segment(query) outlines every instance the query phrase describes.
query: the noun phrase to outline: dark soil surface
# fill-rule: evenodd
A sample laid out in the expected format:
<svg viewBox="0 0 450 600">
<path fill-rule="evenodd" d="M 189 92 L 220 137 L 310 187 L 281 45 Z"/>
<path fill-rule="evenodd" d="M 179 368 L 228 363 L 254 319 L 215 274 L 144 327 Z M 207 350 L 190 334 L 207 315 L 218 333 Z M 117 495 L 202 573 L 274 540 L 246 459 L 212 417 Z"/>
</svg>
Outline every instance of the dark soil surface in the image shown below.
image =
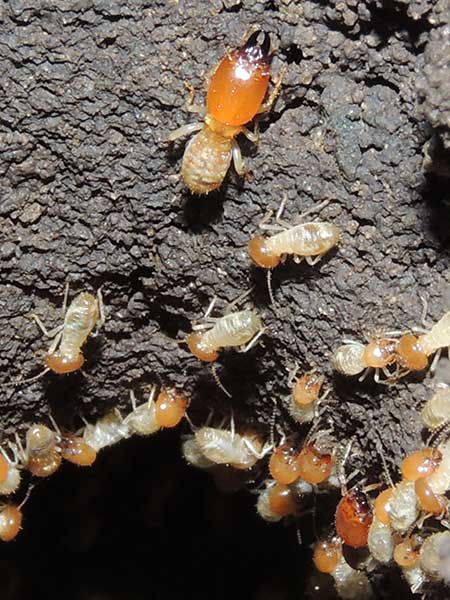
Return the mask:
<svg viewBox="0 0 450 600">
<path fill-rule="evenodd" d="M 428 301 L 428 319 L 435 322 L 450 306 L 450 207 L 448 197 L 450 130 L 450 10 L 449 1 L 240 1 L 10 0 L 0 6 L 0 305 L 1 427 L 5 440 L 52 413 L 60 424 L 76 429 L 82 416 L 91 421 L 114 406 L 127 409 L 130 388 L 141 398 L 145 386 L 155 382 L 181 384 L 192 396 L 192 414 L 197 423 L 211 409 L 228 415 L 232 405 L 237 423 L 256 423 L 267 437 L 274 406 L 277 431 L 307 433 L 292 422 L 286 410 L 287 369 L 297 363 L 305 370 L 318 365 L 334 388 L 321 418 L 339 442 L 355 439 L 349 466 L 374 482 L 381 476 L 378 438 L 393 476 L 404 454 L 422 443 L 419 408 L 432 391 L 431 379 L 409 378 L 390 388 L 334 376 L 329 356 L 343 338 L 359 339 L 373 328 L 402 329 L 421 324 L 422 296 Z M 250 494 L 220 495 L 206 475 L 187 468 L 179 459 L 179 433 L 166 433 L 106 452 L 89 473 L 66 468 L 37 488 L 25 510 L 25 529 L 18 543 L 1 548 L 1 599 L 58 598 L 92 600 L 159 598 L 303 598 L 310 567 L 311 523 L 301 521 L 306 543 L 298 547 L 295 527 L 269 526 L 255 516 Z M 178 175 L 185 141 L 170 147 L 164 141 L 170 131 L 196 118 L 184 111 L 187 81 L 195 86 L 200 102 L 206 75 L 229 47 L 236 47 L 254 25 L 270 32 L 275 49 L 273 72 L 288 67 L 277 103 L 263 125 L 260 146 L 241 143 L 253 180 L 243 181 L 231 171 L 221 191 L 202 198 L 189 195 Z M 326 198 L 332 200 L 320 215 L 343 229 L 340 246 L 314 267 L 287 262 L 272 273 L 277 306 L 269 305 L 264 272 L 250 265 L 246 246 L 268 208 L 276 210 L 285 193 L 288 199 L 284 216 L 288 221 Z M 49 344 L 29 316 L 34 312 L 51 328 L 60 322 L 63 290 L 68 279 L 72 293 L 102 288 L 108 317 L 101 335 L 85 344 L 86 375 L 54 376 L 18 388 L 9 383 L 38 373 L 43 364 L 36 352 Z M 215 295 L 221 307 L 252 287 L 251 302 L 261 311 L 267 330 L 262 343 L 247 354 L 223 353 L 218 372 L 233 396 L 230 402 L 214 384 L 210 371 L 178 344 Z M 375 573 L 374 582 L 379 598 L 409 593 L 394 568 Z M 323 528 L 332 524 L 334 500 L 318 521 Z"/>
</svg>

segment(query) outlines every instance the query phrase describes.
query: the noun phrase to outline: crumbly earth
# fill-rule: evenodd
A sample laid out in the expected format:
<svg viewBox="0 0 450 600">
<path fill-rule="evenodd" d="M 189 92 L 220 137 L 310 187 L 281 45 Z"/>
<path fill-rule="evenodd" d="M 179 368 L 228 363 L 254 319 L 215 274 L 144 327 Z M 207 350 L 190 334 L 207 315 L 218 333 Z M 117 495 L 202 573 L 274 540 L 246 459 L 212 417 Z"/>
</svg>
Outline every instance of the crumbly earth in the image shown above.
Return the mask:
<svg viewBox="0 0 450 600">
<path fill-rule="evenodd" d="M 290 420 L 286 407 L 288 369 L 297 363 L 304 371 L 315 365 L 325 373 L 332 390 L 317 427 L 330 428 L 339 442 L 354 441 L 348 467 L 375 482 L 381 475 L 380 446 L 394 477 L 402 456 L 422 443 L 419 408 L 432 391 L 432 380 L 412 377 L 392 387 L 349 381 L 333 373 L 329 356 L 344 338 L 360 339 L 373 329 L 402 329 L 421 324 L 424 297 L 428 304 L 428 319 L 435 322 L 450 306 L 448 164 L 450 125 L 449 49 L 450 11 L 448 0 L 391 2 L 350 0 L 343 2 L 219 0 L 164 1 L 58 0 L 11 0 L 0 7 L 0 282 L 1 427 L 5 440 L 52 412 L 58 422 L 74 429 L 114 407 L 127 410 L 130 388 L 141 398 L 154 381 L 183 386 L 192 396 L 192 414 L 201 419 L 211 410 L 228 416 L 232 405 L 236 422 L 257 424 L 266 437 L 274 414 L 277 432 L 306 434 Z M 187 82 L 195 86 L 200 103 L 207 74 L 228 48 L 239 45 L 253 25 L 270 32 L 275 49 L 273 73 L 288 65 L 280 96 L 264 123 L 258 148 L 243 140 L 242 150 L 253 177 L 243 182 L 231 171 L 221 191 L 205 197 L 191 197 L 178 177 L 185 140 L 168 147 L 165 138 L 172 129 L 196 119 L 184 110 Z M 298 214 L 329 198 L 319 218 L 338 224 L 343 234 L 338 248 L 313 267 L 288 261 L 272 273 L 276 305 L 269 304 L 264 272 L 250 265 L 246 246 L 267 209 L 276 210 L 286 194 L 285 219 L 293 222 Z M 102 288 L 108 318 L 100 335 L 85 345 L 85 375 L 47 376 L 32 385 L 13 386 L 16 377 L 37 375 L 43 364 L 38 352 L 49 345 L 29 315 L 34 312 L 51 328 L 60 322 L 63 290 L 69 280 L 71 293 Z M 247 354 L 224 352 L 219 361 L 219 377 L 234 396 L 230 402 L 215 385 L 211 372 L 179 344 L 216 295 L 218 310 L 250 288 L 250 303 L 260 310 L 267 328 L 262 343 Z M 395 570 L 390 570 L 388 592 L 380 571 L 379 597 L 403 585 Z M 323 522 L 333 524 L 332 506 Z M 176 460 L 179 436 L 172 437 Z M 57 501 L 49 492 L 44 505 Z M 81 593 L 73 598 L 100 597 Z"/>
</svg>

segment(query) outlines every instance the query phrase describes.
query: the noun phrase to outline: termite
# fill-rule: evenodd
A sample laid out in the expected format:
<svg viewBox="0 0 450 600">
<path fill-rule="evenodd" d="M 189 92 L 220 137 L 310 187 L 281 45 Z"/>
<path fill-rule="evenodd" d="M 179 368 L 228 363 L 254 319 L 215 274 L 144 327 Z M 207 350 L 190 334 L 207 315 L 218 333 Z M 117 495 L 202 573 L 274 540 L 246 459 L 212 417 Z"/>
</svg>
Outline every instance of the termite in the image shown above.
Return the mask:
<svg viewBox="0 0 450 600">
<path fill-rule="evenodd" d="M 232 52 L 228 52 L 215 69 L 208 88 L 205 107 L 194 105 L 194 89 L 192 87 L 186 109 L 204 116 L 204 123 L 195 123 L 183 126 L 172 132 L 168 137 L 169 142 L 202 129 L 190 142 L 185 149 L 181 171 L 182 179 L 193 194 L 206 194 L 220 187 L 226 175 L 232 160 L 236 171 L 241 176 L 245 174 L 246 170 L 236 138 L 241 133 L 256 144 L 259 139 L 257 127 L 253 133 L 243 126 L 251 121 L 257 114 L 269 111 L 279 92 L 282 77 L 280 76 L 267 102 L 263 103 L 268 88 L 270 76 L 270 36 L 266 33 L 257 30 L 248 39 L 244 46 Z"/>
<path fill-rule="evenodd" d="M 84 442 L 90 446 L 95 452 L 99 452 L 103 448 L 110 446 L 130 437 L 133 433 L 130 428 L 128 423 L 126 423 L 119 411 L 116 409 L 111 411 L 104 416 L 99 418 L 94 424 L 86 423 L 82 435 Z"/>
<path fill-rule="evenodd" d="M 422 545 L 420 555 L 420 566 L 429 578 L 436 581 L 443 580 L 446 584 L 450 584 L 450 532 L 446 531 L 433 534 L 426 539 Z"/>
<path fill-rule="evenodd" d="M 325 379 L 326 378 L 315 369 L 310 370 L 297 379 L 295 379 L 298 370 L 297 366 L 289 375 L 288 385 L 293 385 L 288 408 L 289 412 L 293 419 L 299 423 L 305 423 L 313 420 L 316 415 L 318 405 L 328 396 L 331 390 L 329 389 L 320 394 Z"/>
<path fill-rule="evenodd" d="M 131 432 L 136 434 L 145 436 L 150 435 L 163 428 L 172 428 L 176 426 L 185 415 L 188 401 L 184 394 L 174 388 L 163 388 L 155 400 L 157 390 L 157 386 L 152 386 L 147 402 L 137 406 L 136 398 L 134 392 L 130 390 L 130 397 L 133 410 L 124 418 L 124 424 L 128 426 Z"/>
<path fill-rule="evenodd" d="M 255 309 L 248 309 L 232 312 L 233 307 L 241 302 L 250 292 L 249 290 L 227 306 L 224 316 L 215 318 L 210 316 L 215 305 L 217 298 L 212 300 L 203 318 L 201 323 L 193 325 L 193 333 L 189 334 L 186 341 L 190 351 L 200 360 L 206 362 L 213 362 L 217 360 L 220 349 L 225 348 L 240 347 L 240 352 L 245 353 L 253 347 L 264 332 L 264 328 L 260 317 Z M 221 383 L 213 367 L 213 373 L 219 386 L 228 396 L 231 396 Z"/>
<path fill-rule="evenodd" d="M 21 463 L 27 469 L 36 477 L 46 477 L 53 474 L 59 467 L 62 461 L 59 447 L 60 437 L 59 435 L 44 425 L 40 424 L 32 424 L 27 431 L 25 448 L 24 449 L 19 438 L 16 434 L 16 442 Z"/>
<path fill-rule="evenodd" d="M 54 338 L 46 353 L 44 361 L 45 367 L 43 371 L 36 376 L 18 383 L 34 382 L 50 371 L 59 374 L 67 374 L 81 369 L 85 360 L 81 349 L 90 334 L 95 336 L 105 322 L 104 309 L 101 291 L 97 290 L 97 297 L 87 292 L 82 292 L 75 297 L 67 308 L 68 288 L 67 284 L 63 306 L 64 323 L 49 331 L 48 331 L 38 316 L 33 313 L 32 317 L 46 337 Z"/>
<path fill-rule="evenodd" d="M 245 470 L 250 469 L 273 449 L 272 443 L 263 443 L 258 435 L 252 431 L 244 431 L 238 434 L 235 430 L 234 420 L 232 417 L 230 430 L 205 426 L 198 429 L 194 432 L 197 445 L 200 451 L 207 459 L 216 464 L 226 464 L 240 470 Z"/>
<path fill-rule="evenodd" d="M 377 337 L 366 344 L 351 340 L 344 340 L 344 342 L 334 353 L 332 357 L 332 363 L 335 370 L 344 375 L 351 376 L 362 374 L 359 380 L 363 381 L 371 371 L 374 371 L 374 380 L 379 383 L 381 371 L 388 380 L 392 376 L 392 372 L 387 368 L 396 362 L 396 350 L 398 341 L 390 337 Z"/>
<path fill-rule="evenodd" d="M 276 224 L 268 225 L 267 221 L 272 217 L 272 211 L 268 212 L 259 225 L 260 229 L 277 232 L 269 237 L 256 236 L 249 243 L 249 253 L 252 260 L 257 266 L 267 269 L 267 282 L 270 299 L 274 303 L 271 281 L 271 270 L 286 259 L 287 255 L 292 255 L 296 264 L 304 260 L 310 265 L 314 265 L 331 249 L 340 241 L 340 230 L 336 225 L 326 222 L 309 222 L 293 225 L 281 219 L 287 199 L 285 194 L 276 215 Z M 326 200 L 315 207 L 299 216 L 298 221 L 302 220 L 306 215 L 320 210 L 330 202 Z"/>
<path fill-rule="evenodd" d="M 15 492 L 19 488 L 21 480 L 20 467 L 20 463 L 17 446 L 10 443 L 10 448 L 13 454 L 13 460 L 8 456 L 3 448 L 0 449 L 0 495 L 9 495 Z"/>
</svg>

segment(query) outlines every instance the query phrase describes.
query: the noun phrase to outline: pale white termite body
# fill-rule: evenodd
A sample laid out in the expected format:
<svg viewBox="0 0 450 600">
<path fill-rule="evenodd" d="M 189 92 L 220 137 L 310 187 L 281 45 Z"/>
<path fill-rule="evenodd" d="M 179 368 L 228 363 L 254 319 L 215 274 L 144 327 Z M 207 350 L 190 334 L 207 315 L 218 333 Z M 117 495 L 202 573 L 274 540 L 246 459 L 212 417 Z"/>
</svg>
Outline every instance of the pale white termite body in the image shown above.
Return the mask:
<svg viewBox="0 0 450 600">
<path fill-rule="evenodd" d="M 423 570 L 430 579 L 444 581 L 448 586 L 450 583 L 450 530 L 433 534 L 426 539 L 422 546 L 420 556 L 420 565 Z"/>
<path fill-rule="evenodd" d="M 93 424 L 87 423 L 83 431 L 83 440 L 97 452 L 103 448 L 110 446 L 130 437 L 133 433 L 128 425 L 117 410 L 113 410 L 99 419 Z"/>
<path fill-rule="evenodd" d="M 443 386 L 438 388 L 431 398 L 426 403 L 422 409 L 422 420 L 425 426 L 430 429 L 433 430 L 438 428 L 450 421 L 450 386 Z"/>
<path fill-rule="evenodd" d="M 334 571 L 330 573 L 334 580 L 337 593 L 342 600 L 370 600 L 374 597 L 371 585 L 365 573 L 354 569 L 348 565 L 343 556 L 342 555 Z"/>
<path fill-rule="evenodd" d="M 9 495 L 17 491 L 21 482 L 21 475 L 19 465 L 19 452 L 17 446 L 11 443 L 10 448 L 13 454 L 13 460 L 9 457 L 3 449 L 0 449 L 1 452 L 8 465 L 8 469 L 6 477 L 3 482 L 0 483 L 0 495 Z"/>
<path fill-rule="evenodd" d="M 210 427 L 202 427 L 195 432 L 195 438 L 198 446 L 205 457 L 216 464 L 226 464 L 238 469 L 246 470 L 251 468 L 271 450 L 271 446 L 264 446 L 258 437 L 253 433 L 248 433 L 240 434 L 233 431 L 229 431 Z"/>
<path fill-rule="evenodd" d="M 265 243 L 266 247 L 270 253 L 277 256 L 286 255 L 293 255 L 295 261 L 298 262 L 304 259 L 310 264 L 315 264 L 321 257 L 338 243 L 340 238 L 340 232 L 338 227 L 332 223 L 324 222 L 309 222 L 299 224 L 266 238 Z"/>
<path fill-rule="evenodd" d="M 440 451 L 442 456 L 441 461 L 435 470 L 427 479 L 428 484 L 430 488 L 435 495 L 441 495 L 446 493 L 450 488 L 450 439 L 438 446 L 438 450 Z"/>
<path fill-rule="evenodd" d="M 203 343 L 208 347 L 214 349 L 230 347 L 243 346 L 246 344 L 263 329 L 262 323 L 259 315 L 253 310 L 248 309 L 229 314 L 222 317 L 213 325 L 211 329 L 203 333 L 202 338 Z"/>
<path fill-rule="evenodd" d="M 450 347 L 450 311 L 449 311 L 426 333 L 419 336 L 418 340 L 419 344 L 423 350 L 428 356 L 441 349 L 446 347 Z"/>
<path fill-rule="evenodd" d="M 363 359 L 365 347 L 362 343 L 354 342 L 341 345 L 334 353 L 332 357 L 332 364 L 335 370 L 345 375 L 352 376 L 359 374 L 364 371 L 367 367 Z"/>
<path fill-rule="evenodd" d="M 258 495 L 256 506 L 256 509 L 258 513 L 265 521 L 270 522 L 277 522 L 283 519 L 283 517 L 274 513 L 273 512 L 270 507 L 270 492 L 271 488 L 275 485 L 275 481 L 270 481 L 266 486 Z"/>
<path fill-rule="evenodd" d="M 138 406 L 134 392 L 130 389 L 130 398 L 133 410 L 127 415 L 123 421 L 123 425 L 129 429 L 131 433 L 143 436 L 151 435 L 159 430 L 161 426 L 157 423 L 156 414 L 156 405 L 154 399 L 157 389 L 155 385 L 150 392 L 148 400 Z"/>
<path fill-rule="evenodd" d="M 420 565 L 416 565 L 411 567 L 402 567 L 401 569 L 402 573 L 410 587 L 412 593 L 416 593 L 425 582 L 427 579 L 426 575 Z"/>
<path fill-rule="evenodd" d="M 394 541 L 391 526 L 383 523 L 375 516 L 369 528 L 368 539 L 368 547 L 371 554 L 375 559 L 384 564 L 388 563 L 392 560 L 394 549 Z"/>
<path fill-rule="evenodd" d="M 390 502 L 389 519 L 392 529 L 401 533 L 406 532 L 413 524 L 416 520 L 419 514 L 419 506 L 415 488 L 415 483 L 412 481 L 403 480 L 396 485 Z"/>
<path fill-rule="evenodd" d="M 191 434 L 184 437 L 182 444 L 182 453 L 185 460 L 191 465 L 201 469 L 208 469 L 214 466 L 216 464 L 207 458 L 202 452 L 197 442 L 194 434 Z"/>
</svg>

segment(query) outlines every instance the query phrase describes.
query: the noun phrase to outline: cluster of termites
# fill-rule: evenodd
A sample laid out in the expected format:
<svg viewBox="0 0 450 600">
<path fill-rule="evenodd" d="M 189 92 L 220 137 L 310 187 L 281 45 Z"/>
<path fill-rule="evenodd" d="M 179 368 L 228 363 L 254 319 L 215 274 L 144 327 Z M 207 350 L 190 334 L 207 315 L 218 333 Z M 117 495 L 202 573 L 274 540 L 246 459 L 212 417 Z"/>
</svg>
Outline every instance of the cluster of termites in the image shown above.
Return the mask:
<svg viewBox="0 0 450 600">
<path fill-rule="evenodd" d="M 330 393 L 323 374 L 315 368 L 298 375 L 298 367 L 290 372 L 288 384 L 292 388 L 285 407 L 299 430 L 299 436 L 286 439 L 282 434 L 276 442 L 273 427 L 268 433 L 235 423 L 233 417 L 214 425 L 209 421 L 196 427 L 187 416 L 188 398 L 179 388 L 152 386 L 148 399 L 139 404 L 133 391 L 130 395 L 130 410 L 126 415 L 116 409 L 73 433 L 62 430 L 50 416 L 50 424 L 31 424 L 22 440 L 19 435 L 0 450 L 0 494 L 7 497 L 18 491 L 24 471 L 34 478 L 45 478 L 55 473 L 64 460 L 85 468 L 93 464 L 99 451 L 134 435 L 148 436 L 164 428 L 175 428 L 185 416 L 191 430 L 183 439 L 182 452 L 188 464 L 209 471 L 221 488 L 234 488 L 237 474 L 240 486 L 248 486 L 255 495 L 258 514 L 267 522 L 301 518 L 306 501 L 317 494 L 341 492 L 332 528 L 313 548 L 313 563 L 319 571 L 331 575 L 340 598 L 362 600 L 375 597 L 367 574 L 381 564 L 396 563 L 414 593 L 433 580 L 450 583 L 450 531 L 440 531 L 446 524 L 450 486 L 450 435 L 446 435 L 450 417 L 450 387 L 440 387 L 422 410 L 423 423 L 433 433 L 429 443 L 406 457 L 400 466 L 401 478 L 395 485 L 385 467 L 385 482 L 348 488 L 342 468 L 349 452 L 327 431 L 314 426 L 319 420 L 320 407 Z M 199 131 L 185 149 L 181 170 L 182 179 L 193 194 L 206 194 L 220 187 L 232 162 L 238 175 L 247 175 L 237 139 L 241 133 L 255 143 L 259 140 L 258 115 L 269 112 L 280 91 L 282 72 L 266 101 L 271 75 L 271 44 L 269 34 L 256 30 L 241 48 L 227 53 L 210 75 L 205 107 L 194 104 L 194 90 L 191 86 L 187 109 L 204 117 L 203 122 L 183 126 L 170 134 L 169 141 Z M 421 330 L 376 332 L 364 342 L 346 340 L 332 355 L 332 365 L 339 373 L 364 379 L 372 371 L 376 382 L 394 383 L 412 371 L 434 370 L 442 349 L 450 346 L 450 311 L 430 328 Z M 285 195 L 272 223 L 270 210 L 258 225 L 262 233 L 252 238 L 248 243 L 249 262 L 267 271 L 268 296 L 274 304 L 271 271 L 288 257 L 314 265 L 340 242 L 340 229 L 332 222 L 303 220 L 306 214 L 323 209 L 329 198 L 301 216 L 295 224 L 281 219 L 287 199 Z M 253 306 L 240 306 L 249 295 L 248 291 L 228 306 L 222 315 L 212 315 L 218 299 L 214 298 L 200 321 L 193 324 L 192 331 L 183 341 L 198 360 L 209 363 L 218 386 L 230 396 L 219 378 L 215 362 L 226 348 L 245 353 L 251 350 L 266 332 L 261 314 Z M 38 317 L 32 315 L 44 334 L 52 340 L 45 354 L 43 371 L 18 383 L 35 382 L 49 372 L 62 375 L 81 370 L 84 364 L 83 346 L 90 335 L 95 335 L 106 320 L 101 293 L 80 292 L 67 308 L 67 289 L 61 325 L 49 332 Z M 6 503 L 0 507 L 0 540 L 12 541 L 21 529 L 23 503 Z M 346 549 L 369 549 L 364 564 L 356 566 L 346 559 Z M 245 126 L 255 119 L 254 132 Z M 311 424 L 309 432 L 302 427 Z"/>
</svg>

